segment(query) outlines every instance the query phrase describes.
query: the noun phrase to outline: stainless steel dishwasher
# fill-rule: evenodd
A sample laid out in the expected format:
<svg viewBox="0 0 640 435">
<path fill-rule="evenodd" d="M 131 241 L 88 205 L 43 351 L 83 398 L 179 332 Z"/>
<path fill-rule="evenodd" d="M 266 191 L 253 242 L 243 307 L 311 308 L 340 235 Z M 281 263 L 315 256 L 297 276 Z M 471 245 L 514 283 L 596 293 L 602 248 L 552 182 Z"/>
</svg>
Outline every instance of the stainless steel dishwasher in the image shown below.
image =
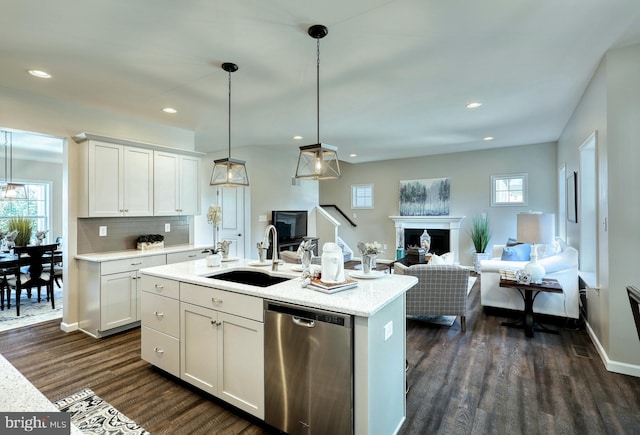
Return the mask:
<svg viewBox="0 0 640 435">
<path fill-rule="evenodd" d="M 275 302 L 265 301 L 265 421 L 276 428 L 293 435 L 299 434 L 336 435 L 353 433 L 353 349 L 352 316 L 323 311 Z"/>
</svg>

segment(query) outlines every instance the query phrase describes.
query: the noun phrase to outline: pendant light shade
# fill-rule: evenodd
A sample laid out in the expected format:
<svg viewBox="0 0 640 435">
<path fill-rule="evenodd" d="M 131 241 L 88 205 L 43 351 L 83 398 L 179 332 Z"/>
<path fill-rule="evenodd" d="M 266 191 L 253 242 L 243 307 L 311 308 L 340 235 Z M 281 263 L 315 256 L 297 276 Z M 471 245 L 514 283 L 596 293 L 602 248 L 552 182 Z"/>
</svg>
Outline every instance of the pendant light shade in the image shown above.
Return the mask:
<svg viewBox="0 0 640 435">
<path fill-rule="evenodd" d="M 337 179 L 341 176 L 337 151 L 337 147 L 320 143 L 319 125 L 319 81 L 320 53 L 319 48 L 320 40 L 328 34 L 328 29 L 322 25 L 313 25 L 308 30 L 308 34 L 317 41 L 317 84 L 316 88 L 317 100 L 316 104 L 317 114 L 317 143 L 300 147 L 300 152 L 295 177 L 316 180 L 322 180 Z"/>
<path fill-rule="evenodd" d="M 12 152 L 13 148 L 12 139 L 12 132 L 3 130 L 5 142 L 4 147 L 5 169 L 5 180 L 2 186 L 0 186 L 0 194 L 3 198 L 12 199 L 26 199 L 26 188 L 24 184 L 16 183 L 13 182 L 13 163 Z"/>
<path fill-rule="evenodd" d="M 238 70 L 238 66 L 233 63 L 223 63 L 221 67 L 224 71 L 228 72 L 229 77 L 228 84 L 229 89 L 228 118 L 228 158 L 214 160 L 214 166 L 210 182 L 211 186 L 237 187 L 250 186 L 244 160 L 231 159 L 231 73 Z"/>
</svg>

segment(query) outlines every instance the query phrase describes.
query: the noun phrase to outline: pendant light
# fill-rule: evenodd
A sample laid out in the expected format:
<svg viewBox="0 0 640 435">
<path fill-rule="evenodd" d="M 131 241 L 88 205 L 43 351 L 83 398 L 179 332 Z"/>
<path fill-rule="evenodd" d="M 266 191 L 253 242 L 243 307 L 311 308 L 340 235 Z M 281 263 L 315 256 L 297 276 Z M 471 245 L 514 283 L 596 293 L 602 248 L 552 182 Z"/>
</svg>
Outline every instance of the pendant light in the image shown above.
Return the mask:
<svg viewBox="0 0 640 435">
<path fill-rule="evenodd" d="M 26 188 L 24 184 L 16 183 L 13 182 L 13 155 L 12 151 L 13 147 L 12 140 L 12 132 L 8 131 L 3 131 L 5 140 L 4 148 L 5 168 L 5 181 L 4 185 L 0 187 L 1 197 L 9 199 L 26 199 Z"/>
<path fill-rule="evenodd" d="M 319 112 L 319 79 L 320 57 L 320 40 L 328 34 L 328 29 L 322 25 L 313 25 L 308 30 L 308 34 L 313 38 L 317 40 L 317 84 L 316 88 L 317 100 L 316 108 L 317 110 L 317 143 L 300 147 L 300 152 L 295 177 L 316 180 L 320 180 L 337 179 L 341 177 L 337 152 L 337 147 L 321 143 L 319 131 Z"/>
<path fill-rule="evenodd" d="M 224 71 L 228 72 L 229 77 L 228 82 L 229 92 L 228 115 L 228 158 L 214 160 L 214 166 L 210 183 L 213 186 L 238 187 L 249 186 L 249 182 L 244 160 L 231 159 L 231 73 L 238 70 L 238 66 L 233 63 L 223 63 L 221 66 Z"/>
</svg>

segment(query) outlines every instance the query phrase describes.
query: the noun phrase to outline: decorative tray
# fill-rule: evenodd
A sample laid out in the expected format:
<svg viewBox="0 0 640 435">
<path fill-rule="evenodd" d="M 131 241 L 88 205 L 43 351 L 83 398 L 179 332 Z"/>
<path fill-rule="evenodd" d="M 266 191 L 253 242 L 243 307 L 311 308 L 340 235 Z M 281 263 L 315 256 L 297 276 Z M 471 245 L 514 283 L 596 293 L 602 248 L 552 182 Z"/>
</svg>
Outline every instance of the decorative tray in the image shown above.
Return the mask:
<svg viewBox="0 0 640 435">
<path fill-rule="evenodd" d="M 326 283 L 317 278 L 312 280 L 308 286 L 314 290 L 329 294 L 331 294 L 352 288 L 357 286 L 358 282 L 355 280 L 348 278 L 342 283 Z"/>
</svg>

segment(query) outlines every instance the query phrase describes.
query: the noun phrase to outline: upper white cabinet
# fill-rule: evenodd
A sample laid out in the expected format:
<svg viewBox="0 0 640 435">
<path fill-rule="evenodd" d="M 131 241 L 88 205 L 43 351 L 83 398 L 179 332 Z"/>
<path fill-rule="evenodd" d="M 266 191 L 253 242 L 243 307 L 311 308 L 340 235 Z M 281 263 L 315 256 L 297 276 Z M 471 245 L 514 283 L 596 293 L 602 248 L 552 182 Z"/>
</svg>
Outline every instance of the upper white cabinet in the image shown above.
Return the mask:
<svg viewBox="0 0 640 435">
<path fill-rule="evenodd" d="M 86 194 L 81 196 L 81 214 L 90 217 L 140 216 L 153 216 L 153 150 L 137 148 L 91 140 L 86 143 L 86 180 L 87 190 Z"/>
<path fill-rule="evenodd" d="M 161 151 L 154 151 L 154 215 L 158 216 L 171 215 L 193 215 L 199 213 L 199 158 Z"/>
<path fill-rule="evenodd" d="M 84 133 L 73 138 L 81 145 L 79 167 L 84 179 L 79 192 L 79 217 L 86 217 L 193 215 L 199 213 L 199 153 L 184 151 L 184 155 L 177 152 L 164 151 L 171 149 L 160 146 L 106 138 Z"/>
</svg>

